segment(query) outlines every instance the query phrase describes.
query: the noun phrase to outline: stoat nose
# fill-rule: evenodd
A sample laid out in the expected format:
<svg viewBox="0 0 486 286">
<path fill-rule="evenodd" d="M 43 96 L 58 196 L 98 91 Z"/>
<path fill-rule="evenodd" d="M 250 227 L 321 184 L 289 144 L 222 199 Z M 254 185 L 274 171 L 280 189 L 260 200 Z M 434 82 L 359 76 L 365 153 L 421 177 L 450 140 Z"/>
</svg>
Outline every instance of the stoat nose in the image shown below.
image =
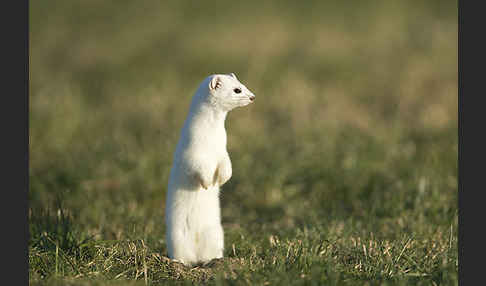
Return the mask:
<svg viewBox="0 0 486 286">
<path fill-rule="evenodd" d="M 250 101 L 254 101 L 255 97 L 256 96 L 252 95 L 249 97 Z"/>
</svg>

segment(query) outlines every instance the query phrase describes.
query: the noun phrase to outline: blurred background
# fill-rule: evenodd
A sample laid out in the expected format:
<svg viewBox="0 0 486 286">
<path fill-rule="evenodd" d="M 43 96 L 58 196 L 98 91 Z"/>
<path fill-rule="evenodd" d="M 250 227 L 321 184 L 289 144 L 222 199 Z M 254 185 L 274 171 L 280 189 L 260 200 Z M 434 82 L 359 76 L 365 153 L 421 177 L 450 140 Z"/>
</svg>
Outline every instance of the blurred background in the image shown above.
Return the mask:
<svg viewBox="0 0 486 286">
<path fill-rule="evenodd" d="M 222 219 L 229 236 L 232 229 L 288 229 L 308 225 L 338 225 L 346 221 L 391 238 L 400 235 L 400 231 L 430 233 L 439 225 L 449 225 L 457 219 L 457 88 L 457 18 L 456 1 L 213 1 L 68 1 L 30 1 L 30 96 L 29 195 L 31 236 L 43 231 L 34 228 L 35 214 L 61 209 L 72 218 L 79 232 L 98 239 L 142 238 L 150 244 L 163 249 L 165 193 L 174 150 L 194 91 L 205 77 L 214 73 L 234 73 L 257 97 L 255 104 L 232 111 L 227 117 L 228 149 L 233 165 L 233 177 L 222 189 Z"/>
</svg>

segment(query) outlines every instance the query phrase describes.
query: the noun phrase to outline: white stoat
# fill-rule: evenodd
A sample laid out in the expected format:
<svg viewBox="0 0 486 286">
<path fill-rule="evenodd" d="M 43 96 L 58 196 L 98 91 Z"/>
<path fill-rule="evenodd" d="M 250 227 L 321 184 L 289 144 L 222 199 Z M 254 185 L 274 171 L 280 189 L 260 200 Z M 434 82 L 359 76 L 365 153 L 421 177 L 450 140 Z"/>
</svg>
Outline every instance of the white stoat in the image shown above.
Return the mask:
<svg viewBox="0 0 486 286">
<path fill-rule="evenodd" d="M 165 217 L 166 221 L 166 236 L 169 257 L 188 265 L 207 262 L 215 258 L 223 258 L 224 236 L 221 222 L 219 197 L 220 187 L 229 180 L 232 174 L 231 162 L 226 148 L 227 138 L 224 124 L 227 113 L 234 108 L 248 105 L 255 99 L 255 95 L 249 90 L 232 74 L 217 74 L 209 76 L 201 83 L 193 97 L 190 109 L 181 132 L 174 156 L 168 186 Z"/>
</svg>

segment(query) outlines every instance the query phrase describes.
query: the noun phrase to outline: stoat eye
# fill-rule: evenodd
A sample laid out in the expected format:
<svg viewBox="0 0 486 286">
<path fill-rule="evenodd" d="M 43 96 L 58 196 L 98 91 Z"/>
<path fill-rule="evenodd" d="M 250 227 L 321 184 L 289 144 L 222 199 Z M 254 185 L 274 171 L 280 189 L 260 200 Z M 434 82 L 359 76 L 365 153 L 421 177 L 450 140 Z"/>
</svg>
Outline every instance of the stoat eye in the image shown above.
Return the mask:
<svg viewBox="0 0 486 286">
<path fill-rule="evenodd" d="M 235 88 L 233 91 L 238 94 L 241 93 L 241 89 L 239 88 Z"/>
</svg>

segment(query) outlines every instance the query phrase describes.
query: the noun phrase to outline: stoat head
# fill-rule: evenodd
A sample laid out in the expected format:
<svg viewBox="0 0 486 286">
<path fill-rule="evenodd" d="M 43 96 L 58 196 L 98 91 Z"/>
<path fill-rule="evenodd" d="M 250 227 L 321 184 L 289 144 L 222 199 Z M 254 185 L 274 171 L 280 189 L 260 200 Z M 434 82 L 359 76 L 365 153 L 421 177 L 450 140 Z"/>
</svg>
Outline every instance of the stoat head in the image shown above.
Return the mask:
<svg viewBox="0 0 486 286">
<path fill-rule="evenodd" d="M 216 105 L 225 111 L 229 111 L 237 107 L 245 106 L 253 102 L 256 96 L 239 81 L 234 73 L 229 74 L 215 74 L 208 77 L 208 98 L 212 104 Z"/>
</svg>

